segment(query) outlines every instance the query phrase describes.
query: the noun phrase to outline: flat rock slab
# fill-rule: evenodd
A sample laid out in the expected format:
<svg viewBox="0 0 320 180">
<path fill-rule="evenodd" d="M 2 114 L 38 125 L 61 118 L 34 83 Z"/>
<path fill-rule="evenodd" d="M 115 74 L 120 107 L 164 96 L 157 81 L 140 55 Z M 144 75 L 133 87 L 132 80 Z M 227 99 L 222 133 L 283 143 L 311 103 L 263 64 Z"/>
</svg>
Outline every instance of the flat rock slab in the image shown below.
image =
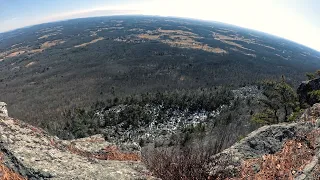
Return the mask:
<svg viewBox="0 0 320 180">
<path fill-rule="evenodd" d="M 79 148 L 81 152 L 99 152 L 103 147 L 110 146 L 110 143 L 106 142 L 100 135 L 79 140 L 69 141 L 60 140 L 56 137 L 51 136 L 44 131 L 17 120 L 9 118 L 0 117 L 0 145 L 1 151 L 4 155 L 5 164 L 12 169 L 29 179 L 99 179 L 107 180 L 146 179 L 153 179 L 143 163 L 136 161 L 121 161 L 101 160 L 72 152 L 67 147 L 71 146 Z"/>
</svg>

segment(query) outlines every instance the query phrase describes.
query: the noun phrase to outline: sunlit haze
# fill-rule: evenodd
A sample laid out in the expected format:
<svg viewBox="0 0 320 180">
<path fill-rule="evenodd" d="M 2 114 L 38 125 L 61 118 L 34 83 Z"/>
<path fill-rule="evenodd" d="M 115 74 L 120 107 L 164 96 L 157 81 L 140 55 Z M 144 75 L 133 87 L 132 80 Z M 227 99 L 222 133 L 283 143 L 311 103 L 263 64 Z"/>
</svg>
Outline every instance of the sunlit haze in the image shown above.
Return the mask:
<svg viewBox="0 0 320 180">
<path fill-rule="evenodd" d="M 33 0 L 0 0 L 0 32 L 3 32 L 31 25 L 54 21 L 85 17 L 135 14 L 183 17 L 207 20 L 223 22 L 261 31 L 276 35 L 299 43 L 320 51 L 320 13 L 320 4 L 318 0 L 216 0 L 191 0 L 187 1 L 183 0 L 107 0 L 81 0 L 77 1 L 69 0 L 57 0 L 53 1 Z"/>
</svg>

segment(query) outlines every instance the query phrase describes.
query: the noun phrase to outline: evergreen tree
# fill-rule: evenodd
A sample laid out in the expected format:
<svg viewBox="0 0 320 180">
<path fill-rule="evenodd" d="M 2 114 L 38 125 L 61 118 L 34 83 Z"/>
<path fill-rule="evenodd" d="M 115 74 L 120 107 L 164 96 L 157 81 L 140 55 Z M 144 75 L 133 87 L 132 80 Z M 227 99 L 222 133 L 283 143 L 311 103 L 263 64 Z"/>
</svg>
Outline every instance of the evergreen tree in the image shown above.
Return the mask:
<svg viewBox="0 0 320 180">
<path fill-rule="evenodd" d="M 315 79 L 315 74 L 313 73 L 306 73 L 306 75 L 309 81 L 310 80 Z"/>
<path fill-rule="evenodd" d="M 283 122 L 288 122 L 290 116 L 293 112 L 297 111 L 298 104 L 298 100 L 297 95 L 293 89 L 290 85 L 286 83 L 284 77 L 283 77 L 281 81 L 277 82 L 278 81 L 269 81 L 265 82 L 264 86 L 265 90 L 264 89 L 264 94 L 266 97 L 265 99 L 261 99 L 260 101 L 264 107 L 264 108 L 263 112 L 255 114 L 252 119 L 256 122 L 266 124 L 271 124 Z"/>
</svg>

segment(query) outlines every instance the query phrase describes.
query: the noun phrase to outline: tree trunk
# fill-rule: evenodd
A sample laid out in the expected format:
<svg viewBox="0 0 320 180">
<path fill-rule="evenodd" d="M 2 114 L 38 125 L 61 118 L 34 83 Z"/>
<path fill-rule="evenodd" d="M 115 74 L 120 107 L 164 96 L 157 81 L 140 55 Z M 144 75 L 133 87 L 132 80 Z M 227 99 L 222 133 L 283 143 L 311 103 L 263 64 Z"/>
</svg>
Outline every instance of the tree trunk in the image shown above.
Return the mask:
<svg viewBox="0 0 320 180">
<path fill-rule="evenodd" d="M 288 122 L 288 114 L 289 116 L 288 111 L 288 107 L 286 105 L 284 106 L 285 112 L 284 122 Z"/>
<path fill-rule="evenodd" d="M 274 110 L 274 115 L 276 119 L 276 123 L 279 123 L 279 117 L 277 115 L 277 110 Z"/>
</svg>

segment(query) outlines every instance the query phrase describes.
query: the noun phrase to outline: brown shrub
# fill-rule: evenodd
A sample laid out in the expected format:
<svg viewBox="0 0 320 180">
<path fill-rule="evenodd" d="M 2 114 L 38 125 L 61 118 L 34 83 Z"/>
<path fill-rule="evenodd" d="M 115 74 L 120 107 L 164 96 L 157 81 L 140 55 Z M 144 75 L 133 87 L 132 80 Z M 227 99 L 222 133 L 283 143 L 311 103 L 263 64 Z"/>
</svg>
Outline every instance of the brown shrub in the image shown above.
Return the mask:
<svg viewBox="0 0 320 180">
<path fill-rule="evenodd" d="M 223 150 L 223 143 L 227 140 L 224 138 L 222 138 L 215 142 L 210 142 L 206 145 L 202 142 L 197 142 L 192 144 L 188 146 L 172 147 L 166 148 L 163 147 L 159 148 L 149 148 L 143 151 L 142 156 L 142 161 L 146 164 L 148 168 L 153 174 L 155 176 L 164 180 L 203 180 L 209 178 L 209 173 L 206 167 L 210 160 L 209 160 L 211 156 Z"/>
<path fill-rule="evenodd" d="M 84 151 L 77 148 L 71 145 L 67 146 L 67 148 L 70 152 L 78 155 L 90 158 L 93 158 L 101 160 L 108 160 L 127 161 L 141 161 L 141 157 L 140 154 L 132 152 L 121 152 L 118 148 L 117 146 L 108 146 L 104 148 L 101 152 L 96 153 Z"/>
<path fill-rule="evenodd" d="M 119 150 L 117 146 L 107 146 L 109 147 L 105 147 L 104 150 L 107 153 L 100 155 L 96 155 L 94 156 L 98 159 L 109 160 L 128 161 L 141 161 L 141 156 L 139 154 L 135 153 L 124 153 Z"/>
<path fill-rule="evenodd" d="M 300 138 L 292 140 L 288 140 L 284 145 L 282 150 L 274 154 L 269 154 L 265 155 L 260 158 L 252 159 L 247 160 L 243 163 L 241 173 L 241 179 L 247 179 L 268 180 L 277 179 L 281 180 L 294 179 L 295 176 L 304 169 L 305 166 L 310 162 L 314 155 L 315 143 L 315 137 L 320 135 L 320 131 L 313 131 Z M 253 167 L 260 167 L 257 169 Z"/>
<path fill-rule="evenodd" d="M 0 180 L 26 180 L 26 178 L 25 178 L 11 170 L 4 165 L 2 159 L 3 161 L 3 155 L 0 151 Z"/>
<path fill-rule="evenodd" d="M 209 158 L 210 154 L 207 153 L 199 149 L 195 151 L 190 148 L 184 150 L 154 149 L 151 156 L 147 157 L 144 155 L 143 160 L 147 165 L 149 169 L 155 176 L 160 178 L 164 180 L 185 180 L 189 179 L 196 180 L 200 180 L 207 179 L 208 175 L 204 166 L 206 165 Z"/>
</svg>

